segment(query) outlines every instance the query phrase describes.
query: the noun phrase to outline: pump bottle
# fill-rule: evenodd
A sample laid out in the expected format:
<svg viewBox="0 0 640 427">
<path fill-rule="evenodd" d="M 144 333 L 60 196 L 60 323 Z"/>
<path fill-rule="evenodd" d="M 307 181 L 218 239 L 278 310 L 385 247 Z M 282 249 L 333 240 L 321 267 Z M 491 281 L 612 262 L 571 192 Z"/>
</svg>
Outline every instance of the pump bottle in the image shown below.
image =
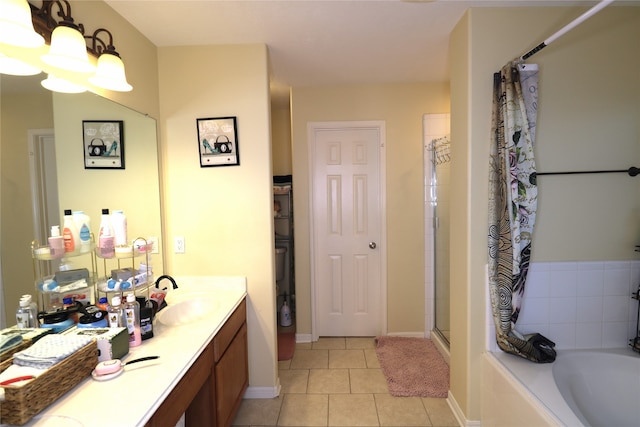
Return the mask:
<svg viewBox="0 0 640 427">
<path fill-rule="evenodd" d="M 121 304 L 121 296 L 114 296 L 108 309 L 108 319 L 109 327 L 124 327 L 123 316 L 123 312 Z"/>
<path fill-rule="evenodd" d="M 38 319 L 38 308 L 37 303 L 33 300 L 32 295 L 28 294 L 26 294 L 21 297 L 21 300 L 26 300 L 29 305 L 30 310 L 32 319 L 33 319 L 33 327 L 37 328 L 40 327 L 40 323 Z"/>
<path fill-rule="evenodd" d="M 140 313 L 140 304 L 136 301 L 134 293 L 129 293 L 127 296 L 124 308 L 125 320 L 129 335 L 129 345 L 132 347 L 141 345 Z"/>
<path fill-rule="evenodd" d="M 65 255 L 65 251 L 64 238 L 60 234 L 60 230 L 58 225 L 51 226 L 51 235 L 48 240 L 50 248 L 50 254 L 52 259 L 57 259 L 62 257 Z"/>
<path fill-rule="evenodd" d="M 16 311 L 16 320 L 17 328 L 20 329 L 31 328 L 35 327 L 35 322 L 31 310 L 29 301 L 25 299 L 20 299 L 18 308 Z"/>
</svg>

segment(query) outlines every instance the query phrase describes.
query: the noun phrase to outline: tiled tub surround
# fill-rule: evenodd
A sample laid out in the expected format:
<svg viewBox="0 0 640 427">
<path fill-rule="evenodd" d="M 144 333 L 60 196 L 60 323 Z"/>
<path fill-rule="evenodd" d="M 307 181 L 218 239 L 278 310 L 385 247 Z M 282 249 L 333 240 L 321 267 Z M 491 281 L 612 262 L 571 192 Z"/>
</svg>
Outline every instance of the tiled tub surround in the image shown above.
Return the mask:
<svg viewBox="0 0 640 427">
<path fill-rule="evenodd" d="M 524 299 L 517 328 L 522 334 L 538 332 L 556 343 L 556 349 L 619 348 L 627 347 L 629 339 L 635 337 L 637 316 L 638 302 L 631 298 L 632 292 L 636 291 L 640 280 L 640 261 L 605 261 L 603 262 L 543 262 L 531 264 L 526 286 Z M 489 351 L 498 351 L 489 301 L 487 307 L 487 343 Z"/>
<path fill-rule="evenodd" d="M 638 302 L 631 298 L 631 293 L 636 290 L 640 279 L 640 261 L 607 261 L 603 262 L 555 262 L 531 264 L 518 330 L 523 333 L 539 332 L 555 342 L 559 360 L 563 355 L 586 349 L 637 356 L 628 346 L 628 340 L 635 336 Z M 487 347 L 490 352 L 484 355 L 482 380 L 484 388 L 481 417 L 483 426 L 522 425 L 522 420 L 527 420 L 527 426 L 578 426 L 582 424 L 563 399 L 555 383 L 552 372 L 554 364 L 537 364 L 503 352 L 497 346 L 489 301 L 487 307 Z"/>
</svg>

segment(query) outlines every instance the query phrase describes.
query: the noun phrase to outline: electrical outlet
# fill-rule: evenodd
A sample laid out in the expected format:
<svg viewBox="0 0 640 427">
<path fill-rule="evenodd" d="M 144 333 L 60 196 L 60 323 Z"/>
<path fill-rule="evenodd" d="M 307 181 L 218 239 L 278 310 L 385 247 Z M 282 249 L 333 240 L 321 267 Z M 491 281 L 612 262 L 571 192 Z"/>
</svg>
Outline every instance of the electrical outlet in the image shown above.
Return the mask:
<svg viewBox="0 0 640 427">
<path fill-rule="evenodd" d="M 147 238 L 147 242 L 153 244 L 153 248 L 151 253 L 155 254 L 159 254 L 158 237 L 156 236 L 151 236 Z"/>
<path fill-rule="evenodd" d="M 174 247 L 175 253 L 185 253 L 185 238 L 182 236 L 176 236 L 174 239 Z"/>
</svg>

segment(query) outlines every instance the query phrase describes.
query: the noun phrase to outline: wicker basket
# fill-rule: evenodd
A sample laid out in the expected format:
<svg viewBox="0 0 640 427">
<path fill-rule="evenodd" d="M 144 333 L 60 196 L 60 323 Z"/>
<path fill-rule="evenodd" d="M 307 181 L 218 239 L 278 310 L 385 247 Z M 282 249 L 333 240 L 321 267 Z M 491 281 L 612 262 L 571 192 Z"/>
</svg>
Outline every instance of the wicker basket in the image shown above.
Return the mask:
<svg viewBox="0 0 640 427">
<path fill-rule="evenodd" d="M 0 422 L 8 424 L 23 425 L 33 417 L 90 375 L 98 362 L 98 354 L 96 341 L 92 342 L 61 362 L 50 368 L 44 373 L 36 378 L 20 386 L 9 385 L 4 387 L 5 391 L 5 400 L 0 407 Z"/>
<path fill-rule="evenodd" d="M 24 339 L 21 343 L 16 346 L 11 348 L 4 352 L 0 353 L 0 373 L 9 367 L 13 362 L 13 356 L 16 352 L 24 350 L 32 344 L 32 339 Z"/>
</svg>

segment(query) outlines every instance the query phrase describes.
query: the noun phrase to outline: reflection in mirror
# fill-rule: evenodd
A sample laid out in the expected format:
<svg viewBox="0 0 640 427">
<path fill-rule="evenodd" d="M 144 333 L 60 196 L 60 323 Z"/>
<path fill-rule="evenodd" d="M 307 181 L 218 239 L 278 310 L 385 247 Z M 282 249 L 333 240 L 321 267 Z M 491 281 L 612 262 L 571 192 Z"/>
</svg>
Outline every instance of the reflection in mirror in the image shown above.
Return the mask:
<svg viewBox="0 0 640 427">
<path fill-rule="evenodd" d="M 52 93 L 41 87 L 42 76 L 18 77 L 2 75 L 0 79 L 0 131 L 1 191 L 0 200 L 1 292 L 3 311 L 2 327 L 15 325 L 15 311 L 21 294 L 35 294 L 33 261 L 31 255 L 31 241 L 36 240 L 45 244 L 52 225 L 62 224 L 63 209 L 82 210 L 91 218 L 91 232 L 97 236 L 102 208 L 123 210 L 127 217 L 129 239 L 157 237 L 159 254 L 152 254 L 150 261 L 156 276 L 162 274 L 162 251 L 160 197 L 156 126 L 155 120 L 91 93 L 77 94 Z M 84 169 L 83 120 L 123 121 L 123 144 L 126 158 L 125 169 Z M 98 274 L 104 276 L 112 269 L 125 267 L 124 261 L 103 261 L 98 259 Z M 73 268 L 91 267 L 91 256 L 80 256 L 72 259 Z M 58 266 L 54 260 L 50 266 L 54 272 Z M 125 265 L 138 264 L 140 260 L 136 259 Z"/>
</svg>

